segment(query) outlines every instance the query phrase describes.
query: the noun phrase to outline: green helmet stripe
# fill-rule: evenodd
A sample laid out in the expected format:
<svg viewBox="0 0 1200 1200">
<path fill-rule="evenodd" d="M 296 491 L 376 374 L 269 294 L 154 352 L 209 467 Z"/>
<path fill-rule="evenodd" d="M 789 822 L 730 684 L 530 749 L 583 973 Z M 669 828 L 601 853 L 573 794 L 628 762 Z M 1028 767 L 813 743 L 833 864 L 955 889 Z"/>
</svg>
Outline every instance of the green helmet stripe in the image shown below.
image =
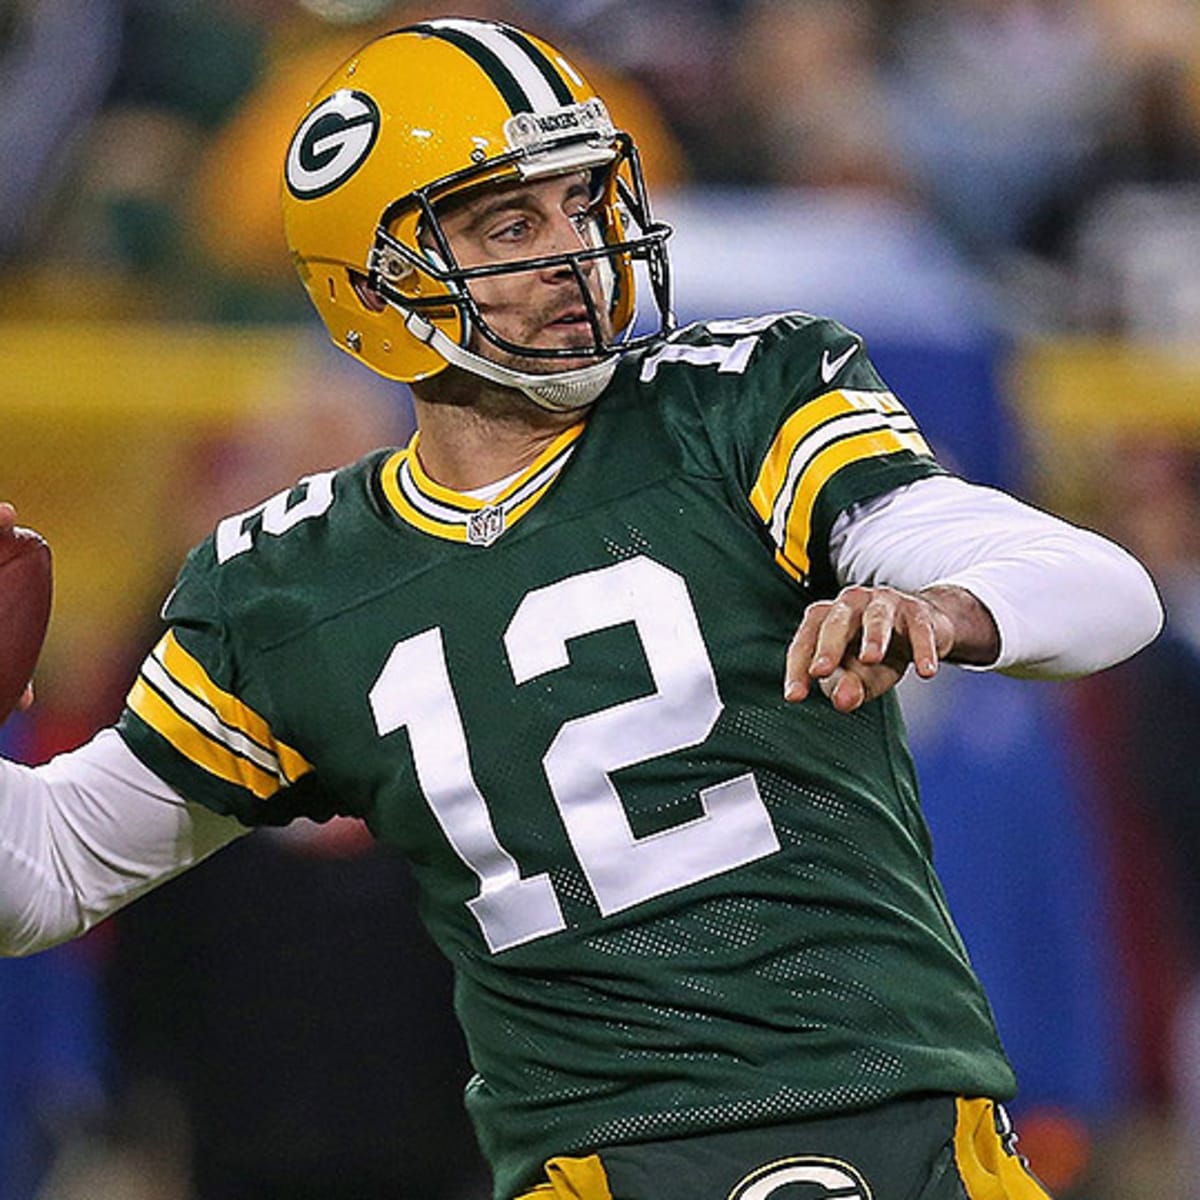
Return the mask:
<svg viewBox="0 0 1200 1200">
<path fill-rule="evenodd" d="M 513 73 L 495 52 L 482 42 L 461 29 L 447 26 L 437 23 L 426 23 L 411 27 L 411 31 L 438 38 L 454 45 L 473 59 L 489 78 L 501 95 L 513 114 L 535 111 L 535 107 L 529 95 Z"/>
<path fill-rule="evenodd" d="M 546 80 L 561 104 L 568 105 L 574 103 L 574 97 L 561 73 L 547 56 L 525 35 L 518 30 L 507 26 L 501 26 L 502 32 L 525 52 Z"/>
</svg>

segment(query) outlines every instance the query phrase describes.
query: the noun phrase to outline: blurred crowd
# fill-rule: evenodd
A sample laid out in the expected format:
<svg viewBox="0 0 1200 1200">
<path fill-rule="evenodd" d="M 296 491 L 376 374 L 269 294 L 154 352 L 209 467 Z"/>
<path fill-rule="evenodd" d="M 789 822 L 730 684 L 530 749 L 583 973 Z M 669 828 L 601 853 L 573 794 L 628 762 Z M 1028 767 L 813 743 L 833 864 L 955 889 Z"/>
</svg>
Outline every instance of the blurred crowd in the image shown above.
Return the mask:
<svg viewBox="0 0 1200 1200">
<path fill-rule="evenodd" d="M 437 5 L 380 0 L 0 0 L 0 339 L 25 322 L 166 322 L 272 326 L 310 320 L 288 258 L 278 212 L 279 164 L 294 121 L 314 83 L 375 32 L 434 15 L 490 16 L 528 27 L 571 52 L 640 143 L 653 193 L 683 207 L 714 196 L 709 264 L 738 264 L 739 218 L 761 196 L 823 214 L 804 246 L 818 258 L 825 217 L 876 205 L 937 230 L 937 240 L 984 295 L 1003 339 L 1122 337 L 1200 372 L 1200 162 L 1200 4 L 1193 0 L 488 0 Z M 0 963 L 0 1197 L 21 1200 L 478 1200 L 486 1187 L 458 1102 L 467 1067 L 449 1012 L 449 982 L 418 932 L 406 871 L 339 825 L 254 837 L 76 945 L 25 963 Z M 1104 1130 L 1044 1113 L 1039 1145 L 1064 1200 L 1122 1200 L 1131 1194 L 1200 1198 L 1200 1057 L 1200 784 L 1189 760 L 1200 703 L 1200 406 L 1194 419 L 1106 442 L 1067 514 L 1107 528 L 1146 558 L 1167 597 L 1168 633 L 1140 660 L 1072 692 L 1097 836 L 1108 847 L 1115 951 L 1126 965 L 1131 1065 Z M 409 415 L 374 383 L 323 359 L 297 367 L 287 430 L 252 420 L 201 446 L 180 485 L 191 499 L 162 521 L 174 554 L 202 535 L 215 519 L 315 470 L 407 436 Z M 135 649 L 114 654 L 82 715 L 46 688 L 42 710 L 4 728 L 0 751 L 34 760 L 74 743 L 114 716 L 153 619 Z M 855 259 L 851 222 L 833 271 L 854 270 L 859 293 L 879 286 L 869 247 Z M 1137 408 L 1162 384 L 1148 368 L 1120 405 Z M 882 302 L 902 311 L 909 300 L 893 279 Z"/>
<path fill-rule="evenodd" d="M 579 56 L 644 143 L 656 186 L 777 185 L 885 196 L 930 214 L 1000 289 L 1017 327 L 1136 329 L 1184 337 L 1200 325 L 1200 203 L 1200 12 L 1192 0 L 488 0 L 449 6 L 458 14 L 505 18 L 538 29 Z M 0 254 L 8 264 L 1 309 L 122 310 L 208 318 L 276 318 L 300 311 L 275 213 L 279 147 L 312 80 L 375 31 L 442 11 L 440 6 L 372 0 L 8 0 L 0 9 L 0 129 L 8 166 L 0 185 Z"/>
</svg>

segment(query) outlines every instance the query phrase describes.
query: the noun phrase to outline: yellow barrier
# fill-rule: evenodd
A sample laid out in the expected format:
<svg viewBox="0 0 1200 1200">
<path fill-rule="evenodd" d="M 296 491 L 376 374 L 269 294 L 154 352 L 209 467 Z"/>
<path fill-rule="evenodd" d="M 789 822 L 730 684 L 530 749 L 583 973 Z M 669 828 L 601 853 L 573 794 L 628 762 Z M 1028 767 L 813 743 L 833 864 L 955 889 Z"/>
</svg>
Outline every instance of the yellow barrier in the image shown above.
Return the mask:
<svg viewBox="0 0 1200 1200">
<path fill-rule="evenodd" d="M 48 537 L 56 558 L 56 608 L 39 678 L 60 704 L 88 704 L 112 673 L 124 669 L 121 657 L 145 642 L 156 609 L 179 564 L 182 551 L 201 531 L 189 525 L 189 514 L 210 508 L 194 493 L 205 477 L 201 461 L 205 447 L 235 440 L 247 421 L 286 423 L 301 363 L 311 363 L 315 337 L 311 330 L 166 327 L 154 324 L 5 323 L 0 324 L 0 498 L 16 503 L 20 518 Z M 58 679 L 72 694 L 58 694 Z"/>
<path fill-rule="evenodd" d="M 1167 435 L 1190 441 L 1200 440 L 1200 346 L 1152 346 L 1094 339 L 1061 339 L 1025 345 L 1015 361 L 1015 394 L 1022 420 L 1054 440 L 1093 437 Z"/>
<path fill-rule="evenodd" d="M 1011 363 L 1008 391 L 1026 445 L 1031 487 L 1035 498 L 1064 515 L 1087 522 L 1112 518 L 1112 472 L 1122 470 L 1123 447 L 1154 442 L 1200 449 L 1200 346 L 1135 344 L 1112 339 L 1063 338 L 1025 344 Z"/>
</svg>

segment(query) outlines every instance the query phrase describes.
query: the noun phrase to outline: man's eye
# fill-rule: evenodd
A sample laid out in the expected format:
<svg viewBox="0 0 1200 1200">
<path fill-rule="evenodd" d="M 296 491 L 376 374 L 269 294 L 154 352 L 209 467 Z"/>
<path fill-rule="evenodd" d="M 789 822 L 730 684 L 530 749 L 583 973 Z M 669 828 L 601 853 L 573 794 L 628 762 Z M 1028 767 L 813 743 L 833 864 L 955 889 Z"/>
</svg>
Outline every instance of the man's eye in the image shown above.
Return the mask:
<svg viewBox="0 0 1200 1200">
<path fill-rule="evenodd" d="M 526 235 L 530 227 L 530 222 L 525 218 L 517 218 L 501 225 L 493 232 L 492 237 L 498 240 L 507 241 L 517 240 Z"/>
</svg>

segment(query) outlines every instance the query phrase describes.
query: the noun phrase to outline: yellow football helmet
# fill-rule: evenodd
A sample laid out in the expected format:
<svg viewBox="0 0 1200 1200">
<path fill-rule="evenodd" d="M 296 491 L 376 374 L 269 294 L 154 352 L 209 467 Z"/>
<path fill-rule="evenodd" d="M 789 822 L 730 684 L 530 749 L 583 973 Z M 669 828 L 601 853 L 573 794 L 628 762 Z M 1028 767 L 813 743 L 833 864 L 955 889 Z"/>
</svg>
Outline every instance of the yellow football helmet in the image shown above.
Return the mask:
<svg viewBox="0 0 1200 1200">
<path fill-rule="evenodd" d="M 377 37 L 340 66 L 313 96 L 289 146 L 284 167 L 283 203 L 287 239 L 304 285 L 336 344 L 385 377 L 413 383 L 454 365 L 523 391 L 543 406 L 564 410 L 590 403 L 610 378 L 619 355 L 673 329 L 666 241 L 671 229 L 653 220 L 635 145 L 629 135 L 614 128 L 603 102 L 562 54 L 541 40 L 498 22 L 441 18 Z M 582 169 L 590 174 L 592 243 L 567 253 L 472 269 L 460 269 L 439 221 L 439 205 L 450 197 L 491 183 L 536 179 Z M 593 338 L 587 347 L 541 348 L 510 343 L 489 327 L 470 294 L 472 278 L 557 266 L 573 272 L 588 313 Z M 476 352 L 479 337 L 509 353 L 548 361 L 546 374 L 514 370 Z M 652 331 L 634 335 L 636 277 L 641 274 L 654 298 L 658 319 Z M 609 321 L 603 322 L 584 273 L 599 269 Z M 554 372 L 553 359 L 595 359 L 582 367 Z"/>
</svg>

